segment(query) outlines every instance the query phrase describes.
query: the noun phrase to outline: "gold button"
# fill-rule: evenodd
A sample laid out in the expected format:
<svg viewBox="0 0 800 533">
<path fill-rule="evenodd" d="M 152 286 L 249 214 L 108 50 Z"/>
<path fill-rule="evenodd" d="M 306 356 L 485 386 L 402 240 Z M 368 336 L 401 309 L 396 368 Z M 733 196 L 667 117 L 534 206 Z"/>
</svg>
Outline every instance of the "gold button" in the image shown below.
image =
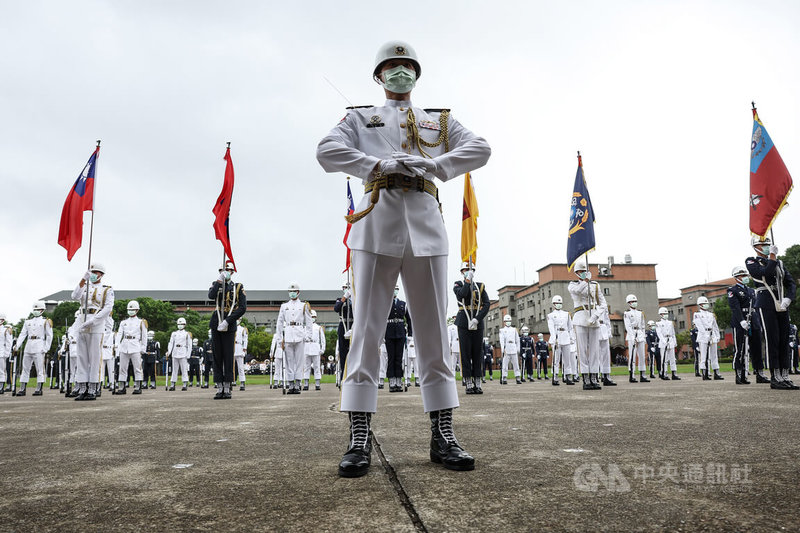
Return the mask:
<svg viewBox="0 0 800 533">
<path fill-rule="evenodd" d="M 400 123 L 400 127 L 403 128 L 407 127 L 406 126 L 406 124 L 404 123 Z"/>
<path fill-rule="evenodd" d="M 399 111 L 405 111 L 406 109 L 402 107 L 401 108 L 400 106 Z"/>
<path fill-rule="evenodd" d="M 403 149 L 407 148 L 407 145 L 404 141 L 401 145 L 401 146 Z"/>
</svg>

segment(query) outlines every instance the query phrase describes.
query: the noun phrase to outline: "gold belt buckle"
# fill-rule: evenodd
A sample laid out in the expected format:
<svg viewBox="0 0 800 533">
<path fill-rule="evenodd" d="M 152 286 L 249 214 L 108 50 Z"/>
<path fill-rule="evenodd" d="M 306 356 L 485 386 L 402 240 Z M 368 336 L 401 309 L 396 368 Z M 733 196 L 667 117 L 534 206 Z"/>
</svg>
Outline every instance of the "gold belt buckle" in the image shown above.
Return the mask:
<svg viewBox="0 0 800 533">
<path fill-rule="evenodd" d="M 401 178 L 401 185 L 403 189 L 404 192 L 408 192 L 409 190 L 412 186 L 412 176 L 402 175 Z"/>
</svg>

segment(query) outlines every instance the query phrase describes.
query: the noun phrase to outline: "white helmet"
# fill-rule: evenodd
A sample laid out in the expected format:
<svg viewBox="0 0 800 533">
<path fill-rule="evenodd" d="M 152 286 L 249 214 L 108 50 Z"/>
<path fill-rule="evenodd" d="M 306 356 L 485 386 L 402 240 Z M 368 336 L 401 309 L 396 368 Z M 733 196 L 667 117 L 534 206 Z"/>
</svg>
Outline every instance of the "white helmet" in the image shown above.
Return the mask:
<svg viewBox="0 0 800 533">
<path fill-rule="evenodd" d="M 653 320 L 649 320 L 647 323 L 648 326 L 655 326 L 655 322 Z"/>
<path fill-rule="evenodd" d="M 373 77 L 377 82 L 380 72 L 380 68 L 383 63 L 391 59 L 403 59 L 411 61 L 415 68 L 417 80 L 421 77 L 421 68 L 415 50 L 407 43 L 403 41 L 390 41 L 383 44 L 379 49 L 376 55 L 373 72 Z"/>
<path fill-rule="evenodd" d="M 192 340 L 192 344 L 196 346 L 197 344 L 198 346 L 198 339 L 194 338 Z"/>
<path fill-rule="evenodd" d="M 154 331 L 150 330 L 147 333 L 147 338 L 149 339 L 153 339 L 155 334 Z"/>
<path fill-rule="evenodd" d="M 629 294 L 626 298 L 626 303 L 637 302 L 639 302 L 638 301 L 637 297 L 633 294 Z"/>
<path fill-rule="evenodd" d="M 44 311 L 46 307 L 44 301 L 38 301 L 33 304 L 33 309 L 34 311 L 38 310 L 40 311 Z"/>
<path fill-rule="evenodd" d="M 235 272 L 236 270 L 234 265 L 232 261 L 228 260 L 226 260 L 223 265 L 223 266 L 218 269 L 219 272 L 222 272 L 224 270 L 230 270 Z"/>
<path fill-rule="evenodd" d="M 563 304 L 563 301 L 561 296 L 560 295 L 556 295 L 552 297 L 552 302 L 550 303 L 554 304 L 558 303 L 559 304 Z"/>
<path fill-rule="evenodd" d="M 289 285 L 287 290 L 292 291 L 300 291 L 300 288 L 298 283 L 296 282 L 291 282 Z"/>
<path fill-rule="evenodd" d="M 141 310 L 138 301 L 134 300 L 131 300 L 127 305 L 127 310 L 129 311 L 133 310 L 137 311 Z"/>
<path fill-rule="evenodd" d="M 581 259 L 576 260 L 573 266 L 573 270 L 574 272 L 583 271 L 588 271 L 587 266 L 585 260 L 581 258 Z"/>
<path fill-rule="evenodd" d="M 186 319 L 183 317 L 181 317 L 177 319 L 177 325 L 186 325 Z"/>
<path fill-rule="evenodd" d="M 475 265 L 474 263 L 466 262 L 462 262 L 460 269 L 460 271 L 469 270 L 473 270 L 475 269 Z"/>
<path fill-rule="evenodd" d="M 96 271 L 104 274 L 106 273 L 105 267 L 100 263 L 92 263 L 89 269 L 91 273 Z"/>
<path fill-rule="evenodd" d="M 0 312 L 0 320 L 1 320 L 5 321 L 6 319 L 6 314 L 2 312 Z"/>
<path fill-rule="evenodd" d="M 660 314 L 658 315 L 668 314 L 669 312 L 667 308 L 665 307 L 660 307 L 658 313 Z"/>
<path fill-rule="evenodd" d="M 709 305 L 709 300 L 704 296 L 700 296 L 697 300 L 697 304 L 702 308 Z"/>
<path fill-rule="evenodd" d="M 312 318 L 316 318 L 317 316 L 317 312 L 315 310 L 311 310 L 311 312 L 310 313 Z"/>
<path fill-rule="evenodd" d="M 748 276 L 748 272 L 745 268 L 741 266 L 738 266 L 733 268 L 732 273 L 732 277 L 737 278 L 745 276 Z"/>
<path fill-rule="evenodd" d="M 525 333 L 529 333 L 529 328 L 527 326 L 523 326 L 521 329 L 522 332 Z"/>
<path fill-rule="evenodd" d="M 541 340 L 543 340 L 544 339 L 544 335 L 541 333 L 538 334 L 538 339 Z"/>
<path fill-rule="evenodd" d="M 767 236 L 763 236 L 754 235 L 751 239 L 751 246 L 755 248 L 755 247 L 766 246 L 770 246 L 773 244 L 771 238 Z"/>
<path fill-rule="evenodd" d="M 512 319 L 510 315 L 509 314 L 505 314 L 507 315 L 504 315 L 503 320 L 505 322 L 510 322 Z"/>
</svg>

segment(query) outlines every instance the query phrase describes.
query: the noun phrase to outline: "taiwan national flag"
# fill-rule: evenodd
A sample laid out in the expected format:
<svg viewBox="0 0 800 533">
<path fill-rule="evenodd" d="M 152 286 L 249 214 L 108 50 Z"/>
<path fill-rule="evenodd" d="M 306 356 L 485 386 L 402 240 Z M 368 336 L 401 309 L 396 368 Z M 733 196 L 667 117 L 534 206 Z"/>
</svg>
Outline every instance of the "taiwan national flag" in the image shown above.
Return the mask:
<svg viewBox="0 0 800 533">
<path fill-rule="evenodd" d="M 346 257 L 346 267 L 343 272 L 346 272 L 350 267 L 351 261 L 351 257 L 350 250 L 347 244 L 347 242 L 352 225 L 349 221 L 347 224 L 345 233 L 343 239 L 343 244 L 345 245 L 347 254 Z M 347 211 L 346 215 L 348 216 L 354 214 L 354 204 L 350 186 L 348 179 L 347 186 Z"/>
<path fill-rule="evenodd" d="M 750 219 L 749 223 L 751 232 L 762 237 L 766 235 L 778 214 L 785 204 L 793 186 L 792 179 L 778 152 L 754 108 L 753 113 L 754 120 L 751 147 L 750 182 Z"/>
<path fill-rule="evenodd" d="M 100 147 L 98 145 L 70 190 L 63 207 L 59 229 L 58 244 L 66 249 L 68 261 L 70 261 L 82 244 L 83 218 L 83 212 L 93 210 L 93 194 L 95 178 L 95 170 Z"/>
<path fill-rule="evenodd" d="M 571 202 L 570 222 L 568 234 L 567 253 L 567 264 L 570 271 L 577 259 L 595 248 L 595 236 L 594 231 L 595 215 L 586 184 L 582 166 L 582 157 L 578 155 L 578 167 Z"/>
<path fill-rule="evenodd" d="M 221 241 L 225 252 L 228 258 L 234 265 L 234 270 L 236 270 L 235 263 L 232 253 L 230 240 L 229 221 L 230 208 L 234 186 L 234 170 L 230 152 L 230 147 L 228 147 L 225 154 L 224 159 L 226 163 L 223 185 L 222 189 L 212 211 L 215 216 L 213 226 L 216 238 Z"/>
</svg>

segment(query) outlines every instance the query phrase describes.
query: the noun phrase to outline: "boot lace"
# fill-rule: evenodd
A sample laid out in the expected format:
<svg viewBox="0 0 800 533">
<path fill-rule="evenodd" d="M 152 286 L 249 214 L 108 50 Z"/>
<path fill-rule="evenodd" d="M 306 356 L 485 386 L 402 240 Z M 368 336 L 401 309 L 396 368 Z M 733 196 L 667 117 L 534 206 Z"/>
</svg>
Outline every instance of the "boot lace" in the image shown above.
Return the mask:
<svg viewBox="0 0 800 533">
<path fill-rule="evenodd" d="M 350 448 L 366 449 L 369 436 L 369 427 L 370 417 L 368 413 L 362 412 L 350 412 L 351 432 L 351 437 Z"/>
<path fill-rule="evenodd" d="M 459 445 L 454 434 L 453 425 L 453 410 L 451 409 L 439 410 L 438 427 L 441 436 L 449 445 Z"/>
</svg>

